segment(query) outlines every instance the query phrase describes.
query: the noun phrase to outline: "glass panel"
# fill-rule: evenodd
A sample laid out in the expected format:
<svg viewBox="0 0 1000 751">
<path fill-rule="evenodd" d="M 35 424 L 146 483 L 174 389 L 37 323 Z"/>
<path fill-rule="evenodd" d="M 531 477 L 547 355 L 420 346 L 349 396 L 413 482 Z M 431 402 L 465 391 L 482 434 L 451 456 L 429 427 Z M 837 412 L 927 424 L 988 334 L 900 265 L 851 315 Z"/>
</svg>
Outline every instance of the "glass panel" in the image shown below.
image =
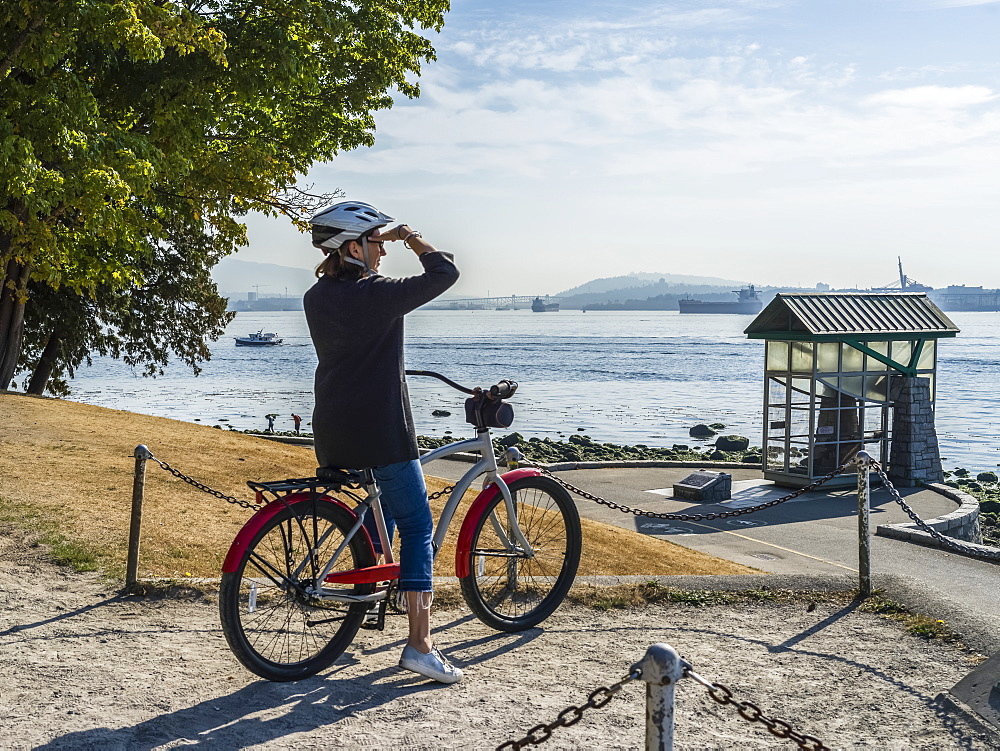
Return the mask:
<svg viewBox="0 0 1000 751">
<path fill-rule="evenodd" d="M 884 418 L 889 408 L 881 406 L 868 406 L 864 411 L 864 434 L 866 443 L 877 443 L 885 438 L 884 431 Z"/>
<path fill-rule="evenodd" d="M 828 373 L 835 373 L 839 371 L 839 357 L 840 347 L 838 343 L 834 342 L 822 342 L 817 344 L 816 348 L 817 356 L 817 371 Z"/>
<path fill-rule="evenodd" d="M 797 373 L 811 373 L 813 369 L 813 342 L 791 342 L 791 371 Z"/>
<path fill-rule="evenodd" d="M 864 364 L 864 358 L 863 353 L 846 343 L 841 344 L 842 356 L 841 372 L 859 372 L 863 370 Z"/>
<path fill-rule="evenodd" d="M 766 341 L 766 370 L 773 371 L 788 372 L 788 343 L 783 341 Z"/>
<path fill-rule="evenodd" d="M 811 387 L 812 383 L 811 379 L 803 378 L 792 378 L 791 383 L 790 400 L 792 404 L 807 405 L 811 404 Z"/>
<path fill-rule="evenodd" d="M 861 376 L 847 376 L 839 378 L 840 389 L 841 391 L 854 397 L 863 398 L 864 394 L 864 378 Z"/>
<path fill-rule="evenodd" d="M 907 366 L 912 355 L 913 345 L 913 341 L 894 341 L 892 344 L 892 359 L 896 362 L 902 365 Z"/>
<path fill-rule="evenodd" d="M 918 370 L 932 370 L 935 366 L 935 358 L 936 340 L 925 341 L 919 357 L 917 366 Z"/>
<path fill-rule="evenodd" d="M 839 410 L 820 410 L 817 414 L 817 424 L 815 432 L 815 440 L 816 444 L 825 443 L 838 440 L 837 431 Z"/>
<path fill-rule="evenodd" d="M 783 471 L 786 469 L 786 455 L 783 446 L 768 446 L 767 453 L 767 465 L 769 469 Z"/>
<path fill-rule="evenodd" d="M 866 356 L 866 370 L 871 371 L 884 371 L 889 367 L 884 363 L 870 356 Z M 875 342 L 868 342 L 867 346 L 871 349 L 887 357 L 889 352 L 889 342 L 881 341 Z"/>
<path fill-rule="evenodd" d="M 826 380 L 816 380 L 816 395 L 819 400 L 833 398 L 837 394 L 836 387 L 837 378 L 833 378 Z"/>
<path fill-rule="evenodd" d="M 782 405 L 786 403 L 787 399 L 786 379 L 771 377 L 768 380 L 768 405 Z"/>
<path fill-rule="evenodd" d="M 865 390 L 864 397 L 867 401 L 876 402 L 887 402 L 887 395 L 888 377 L 884 375 L 879 376 L 865 376 Z"/>
<path fill-rule="evenodd" d="M 782 407 L 773 407 L 768 410 L 768 435 L 773 439 L 783 439 L 787 428 L 786 410 Z"/>
<path fill-rule="evenodd" d="M 791 423 L 788 433 L 791 438 L 798 437 L 807 440 L 811 432 L 810 421 L 810 412 L 808 409 L 792 408 L 789 415 Z"/>
</svg>

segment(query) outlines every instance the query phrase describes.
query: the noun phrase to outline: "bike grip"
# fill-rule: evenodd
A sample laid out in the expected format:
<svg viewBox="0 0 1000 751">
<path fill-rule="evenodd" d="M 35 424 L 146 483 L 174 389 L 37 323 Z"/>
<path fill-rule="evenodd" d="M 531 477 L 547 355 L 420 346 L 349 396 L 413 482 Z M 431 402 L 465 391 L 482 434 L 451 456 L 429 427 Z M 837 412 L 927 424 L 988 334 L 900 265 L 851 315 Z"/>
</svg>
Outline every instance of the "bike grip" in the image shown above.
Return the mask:
<svg viewBox="0 0 1000 751">
<path fill-rule="evenodd" d="M 495 399 L 505 399 L 510 397 L 517 390 L 517 383 L 506 379 L 505 379 L 490 388 L 490 396 Z"/>
</svg>

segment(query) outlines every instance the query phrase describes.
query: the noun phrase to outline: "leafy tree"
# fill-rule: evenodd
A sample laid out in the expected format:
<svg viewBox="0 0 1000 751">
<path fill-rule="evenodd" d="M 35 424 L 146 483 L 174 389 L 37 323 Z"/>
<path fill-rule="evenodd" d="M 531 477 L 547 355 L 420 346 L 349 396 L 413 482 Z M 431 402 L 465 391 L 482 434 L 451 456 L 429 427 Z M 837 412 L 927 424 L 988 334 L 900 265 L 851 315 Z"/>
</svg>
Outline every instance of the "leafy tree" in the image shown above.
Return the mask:
<svg viewBox="0 0 1000 751">
<path fill-rule="evenodd" d="M 139 272 L 143 282 L 123 289 L 101 284 L 89 293 L 79 293 L 66 286 L 56 289 L 35 281 L 29 284 L 30 305 L 26 308 L 26 334 L 20 360 L 21 369 L 32 372 L 23 385 L 28 393 L 41 394 L 47 389 L 54 394 L 65 395 L 70 391 L 67 381 L 82 362 L 90 364 L 92 353 L 119 358 L 148 376 L 161 375 L 171 353 L 198 373 L 199 363 L 210 358 L 208 342 L 218 338 L 236 313 L 226 312 L 227 300 L 219 295 L 209 271 L 220 258 L 213 236 L 191 232 L 190 224 L 181 218 L 169 225 L 167 241 L 154 245 Z"/>
<path fill-rule="evenodd" d="M 220 256 L 245 243 L 245 227 L 238 219 L 250 211 L 285 215 L 298 224 L 327 197 L 299 189 L 296 180 L 314 163 L 374 141 L 374 112 L 391 106 L 391 90 L 416 97 L 421 62 L 433 59 L 433 49 L 419 29 L 440 29 L 448 0 L 184 0 L 21 0 L 0 5 L 0 335 L 0 385 L 10 382 L 21 352 L 26 304 L 48 298 L 42 287 L 94 300 L 121 289 L 143 288 L 159 248 L 175 230 L 168 227 L 179 201 L 191 236 L 211 237 Z M 37 294 L 29 303 L 29 281 Z"/>
</svg>

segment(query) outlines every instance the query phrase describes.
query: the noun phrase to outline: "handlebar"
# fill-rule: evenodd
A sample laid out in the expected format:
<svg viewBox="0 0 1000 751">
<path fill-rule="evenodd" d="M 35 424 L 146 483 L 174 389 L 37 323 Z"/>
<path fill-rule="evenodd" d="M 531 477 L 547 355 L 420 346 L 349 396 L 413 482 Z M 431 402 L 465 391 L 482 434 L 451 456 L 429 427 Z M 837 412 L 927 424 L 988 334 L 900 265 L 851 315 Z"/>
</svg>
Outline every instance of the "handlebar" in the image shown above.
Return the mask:
<svg viewBox="0 0 1000 751">
<path fill-rule="evenodd" d="M 517 387 L 517 383 L 508 379 L 504 379 L 487 389 L 490 399 L 506 399 L 512 396 L 516 391 Z M 405 375 L 429 377 L 433 377 L 462 392 L 472 395 L 477 394 L 476 390 L 465 387 L 438 373 L 430 371 L 418 370 L 405 370 Z"/>
</svg>

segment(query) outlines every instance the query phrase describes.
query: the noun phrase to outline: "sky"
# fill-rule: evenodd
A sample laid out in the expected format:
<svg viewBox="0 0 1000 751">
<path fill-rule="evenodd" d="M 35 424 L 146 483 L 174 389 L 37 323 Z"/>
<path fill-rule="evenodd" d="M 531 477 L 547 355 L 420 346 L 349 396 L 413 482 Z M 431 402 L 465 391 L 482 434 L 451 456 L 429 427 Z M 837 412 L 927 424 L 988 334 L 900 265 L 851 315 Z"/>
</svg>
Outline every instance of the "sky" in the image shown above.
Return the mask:
<svg viewBox="0 0 1000 751">
<path fill-rule="evenodd" d="M 454 0 L 442 33 L 430 33 L 438 58 L 422 69 L 420 99 L 397 98 L 394 108 L 376 113 L 376 143 L 317 166 L 302 181 L 373 204 L 419 231 L 437 248 L 454 252 L 463 275 L 453 292 L 470 296 L 554 294 L 592 279 L 641 272 L 711 275 L 763 285 L 871 287 L 895 280 L 898 255 L 909 278 L 936 287 L 958 284 L 1000 287 L 1000 56 L 1000 0 L 754 0 L 623 2 L 612 0 Z M 286 220 L 249 217 L 250 243 L 236 259 L 310 268 L 322 257 Z M 380 270 L 391 277 L 420 272 L 413 254 L 395 242 Z"/>
</svg>

